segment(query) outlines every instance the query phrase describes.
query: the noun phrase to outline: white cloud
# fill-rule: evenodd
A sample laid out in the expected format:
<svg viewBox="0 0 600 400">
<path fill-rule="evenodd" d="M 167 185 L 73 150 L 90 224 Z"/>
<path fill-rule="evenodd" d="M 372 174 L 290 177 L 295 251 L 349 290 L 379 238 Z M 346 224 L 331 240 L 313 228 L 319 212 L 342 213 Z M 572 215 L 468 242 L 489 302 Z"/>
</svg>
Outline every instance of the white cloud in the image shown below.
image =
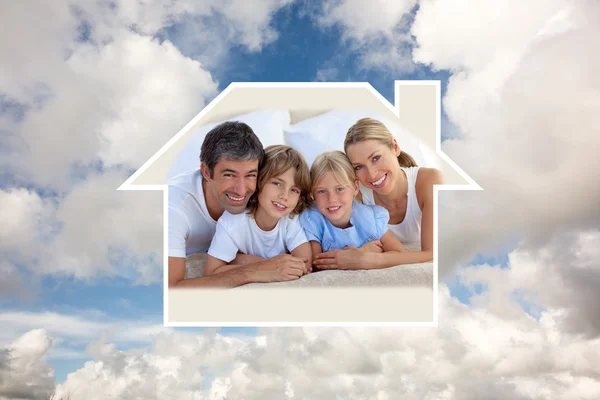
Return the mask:
<svg viewBox="0 0 600 400">
<path fill-rule="evenodd" d="M 514 4 L 478 3 L 478 18 L 464 16 L 461 10 L 465 2 L 430 1 L 421 4 L 412 29 L 419 46 L 415 53 L 416 61 L 431 63 L 434 68 L 450 68 L 455 72 L 450 79 L 444 105 L 448 118 L 460 132 L 459 136 L 444 143 L 443 150 L 486 190 L 482 193 L 444 193 L 440 195 L 440 252 L 442 272 L 449 271 L 456 263 L 472 257 L 475 252 L 492 253 L 521 238 L 533 246 L 546 244 L 554 234 L 566 230 L 588 230 L 600 225 L 598 208 L 589 206 L 600 202 L 600 188 L 592 182 L 600 180 L 600 170 L 597 166 L 595 150 L 600 144 L 600 132 L 595 122 L 600 104 L 600 84 L 596 72 L 600 66 L 600 58 L 594 50 L 600 45 L 600 31 L 592 16 L 600 11 L 596 2 L 533 2 Z"/>
<path fill-rule="evenodd" d="M 440 195 L 440 269 L 442 276 L 454 272 L 455 265 L 466 261 L 476 253 L 493 255 L 519 243 L 509 257 L 510 271 L 488 266 L 462 272 L 464 279 L 486 283 L 489 290 L 473 300 L 488 303 L 490 310 L 507 319 L 518 313 L 518 305 L 506 300 L 506 293 L 518 290 L 514 295 L 533 305 L 534 311 L 546 308 L 561 309 L 554 317 L 563 331 L 593 336 L 600 334 L 599 315 L 593 287 L 598 283 L 597 255 L 589 256 L 592 248 L 598 247 L 597 228 L 600 224 L 600 210 L 590 205 L 600 204 L 600 170 L 595 149 L 600 147 L 600 130 L 596 122 L 600 103 L 600 83 L 596 72 L 600 67 L 600 57 L 594 49 L 600 46 L 600 29 L 591 16 L 600 13 L 600 6 L 594 2 L 531 2 L 512 7 L 480 3 L 479 18 L 466 18 L 460 11 L 465 2 L 455 2 L 456 8 L 448 7 L 448 2 L 432 1 L 422 4 L 412 30 L 420 47 L 414 54 L 417 60 L 431 62 L 434 68 L 451 68 L 456 72 L 450 79 L 444 104 L 448 117 L 461 133 L 443 144 L 444 151 L 486 190 L 478 193 L 444 193 Z M 438 24 L 434 34 L 429 26 L 445 14 L 444 24 Z M 451 47 L 460 55 L 454 58 Z"/>
<path fill-rule="evenodd" d="M 35 192 L 22 188 L 10 188 L 6 189 L 0 189 L 0 223 L 3 228 L 0 232 L 0 250 L 7 251 L 15 248 L 31 246 L 32 242 L 44 237 L 44 232 L 48 230 L 44 225 L 48 223 L 47 220 L 52 211 L 53 206 L 51 202 L 42 198 Z"/>
<path fill-rule="evenodd" d="M 54 340 L 63 344 L 86 344 L 98 339 L 98 335 L 117 344 L 130 344 L 135 343 L 139 344 L 150 343 L 157 334 L 172 332 L 171 328 L 165 328 L 161 323 L 154 320 L 126 320 L 116 319 L 94 310 L 78 310 L 78 314 L 63 314 L 49 311 L 39 312 L 11 311 L 7 310 L 0 313 L 0 321 L 5 328 L 0 334 L 0 345 L 9 343 L 15 337 L 21 335 L 30 330 L 34 330 L 39 327 L 43 327 Z"/>
<path fill-rule="evenodd" d="M 19 2 L 11 2 L 4 4 L 0 21 L 0 53 L 10 55 L 9 59 L 5 59 L 0 65 L 0 91 L 20 103 L 31 104 L 36 96 L 47 92 L 46 83 L 55 81 L 64 61 L 64 49 L 69 48 L 73 43 L 77 22 L 72 16 L 66 1 L 57 0 L 51 3 L 40 4 L 33 0 L 26 0 Z M 36 21 L 30 26 L 26 21 Z"/>
<path fill-rule="evenodd" d="M 330 81 L 334 81 L 338 80 L 339 76 L 339 70 L 336 68 L 322 68 L 317 71 L 315 79 L 317 81 L 323 81 L 325 82 Z"/>
<path fill-rule="evenodd" d="M 381 35 L 386 36 L 390 36 L 405 16 L 417 2 L 416 0 L 405 0 L 392 2 L 383 0 L 371 2 L 368 6 L 363 2 L 359 0 L 325 1 L 317 21 L 324 26 L 329 26 L 338 25 L 342 27 L 344 35 L 348 38 L 355 39 L 359 41 L 366 41 L 375 36 Z"/>
<path fill-rule="evenodd" d="M 35 329 L 25 333 L 6 346 L 0 348 L 0 399 L 12 399 L 45 398 L 54 390 L 54 373 L 52 369 L 46 362 L 46 354 L 51 345 L 51 341 L 44 329 Z"/>
<path fill-rule="evenodd" d="M 231 1 L 219 2 L 217 8 L 227 19 L 231 20 L 231 24 L 234 28 L 236 33 L 234 40 L 244 45 L 251 51 L 256 51 L 261 49 L 264 44 L 268 44 L 278 38 L 278 34 L 270 25 L 270 21 L 276 11 L 281 8 L 291 3 L 294 0 L 272 0 L 256 2 L 251 2 L 243 0 L 229 0 Z"/>
<path fill-rule="evenodd" d="M 600 257 L 600 232 L 596 230 L 582 232 L 566 232 L 556 235 L 545 245 L 531 247 L 524 243 L 509 254 L 509 264 L 507 268 L 500 269 L 495 266 L 485 265 L 468 267 L 459 271 L 459 276 L 465 285 L 472 287 L 476 284 L 483 284 L 488 288 L 482 295 L 474 296 L 472 302 L 474 306 L 484 306 L 500 317 L 509 318 L 520 313 L 521 307 L 515 300 L 515 296 L 538 314 L 542 309 L 561 310 L 555 312 L 554 319 L 561 332 L 580 333 L 594 337 L 600 333 L 600 312 L 595 295 L 600 279 L 600 267 L 597 261 Z"/>
<path fill-rule="evenodd" d="M 146 36 L 125 32 L 117 40 L 99 49 L 92 45 L 81 46 L 67 61 L 67 65 L 76 75 L 81 82 L 86 82 L 89 95 L 94 97 L 107 116 L 99 125 L 96 133 L 101 141 L 96 155 L 107 164 L 124 164 L 136 167 L 142 164 L 168 140 L 178 129 L 195 115 L 205 104 L 205 99 L 216 95 L 216 84 L 209 73 L 196 61 L 185 58 L 170 42 L 165 41 L 161 43 Z"/>
<path fill-rule="evenodd" d="M 43 273 L 62 273 L 84 279 L 89 279 L 104 275 L 125 277 L 141 283 L 151 283 L 159 281 L 162 277 L 162 194 L 155 192 L 124 192 L 114 190 L 125 179 L 122 173 L 113 172 L 100 175 L 93 175 L 73 189 L 61 202 L 55 217 L 61 223 L 61 231 L 44 251 L 38 266 Z"/>
<path fill-rule="evenodd" d="M 71 191 L 51 201 L 24 189 L 0 191 L 0 201 L 3 225 L 8 227 L 0 249 L 5 257 L 3 268 L 18 282 L 25 283 L 15 264 L 25 265 L 31 276 L 53 275 L 58 276 L 70 276 L 89 281 L 102 276 L 120 276 L 139 284 L 157 283 L 162 277 L 162 194 L 157 192 L 125 192 L 115 190 L 126 178 L 125 174 L 116 170 L 103 173 L 93 173 L 84 180 L 72 187 Z"/>
<path fill-rule="evenodd" d="M 3 259 L 0 263 L 0 274 L 2 278 L 0 281 L 0 298 L 15 298 L 21 300 L 33 300 L 35 297 L 35 290 L 37 287 L 37 280 L 24 276 L 23 272 L 12 262 Z"/>
<path fill-rule="evenodd" d="M 108 338 L 91 339 L 86 352 L 95 359 L 69 374 L 65 382 L 57 387 L 57 395 L 69 395 L 71 399 L 95 397 L 140 398 L 161 398 L 165 397 L 221 399 L 225 398 L 293 398 L 326 399 L 338 395 L 348 399 L 371 398 L 378 399 L 499 398 L 540 399 L 594 399 L 600 395 L 600 379 L 596 371 L 600 356 L 598 340 L 562 331 L 558 319 L 562 309 L 547 309 L 538 321 L 522 311 L 510 317 L 497 315 L 484 304 L 471 308 L 450 297 L 448 289 L 441 284 L 440 299 L 440 327 L 403 329 L 337 328 L 262 329 L 257 337 L 224 337 L 211 330 L 199 335 L 181 332 L 161 333 L 153 337 L 151 348 L 123 350 Z"/>
<path fill-rule="evenodd" d="M 138 167 L 205 105 L 205 99 L 216 94 L 216 85 L 207 71 L 203 70 L 198 62 L 186 58 L 168 42 L 159 43 L 151 38 L 124 31 L 115 41 L 99 48 L 89 44 L 81 44 L 67 59 L 62 72 L 64 80 L 54 81 L 52 98 L 41 109 L 29 111 L 17 129 L 28 150 L 14 161 L 19 164 L 9 166 L 32 182 L 43 186 L 48 185 L 62 189 L 69 186 L 69 169 L 76 163 L 83 165 L 99 160 L 109 165 L 122 163 L 130 167 Z"/>
<path fill-rule="evenodd" d="M 95 397 L 136 398 L 204 398 L 208 399 L 241 398 L 250 399 L 275 398 L 331 398 L 337 395 L 350 399 L 370 398 L 379 399 L 434 399 L 443 398 L 596 399 L 600 394 L 600 378 L 596 371 L 600 356 L 600 339 L 569 332 L 562 319 L 573 305 L 558 300 L 535 319 L 517 308 L 511 313 L 499 312 L 496 305 L 512 301 L 509 290 L 499 290 L 487 300 L 469 307 L 452 298 L 446 285 L 440 284 L 440 328 L 373 329 L 369 328 L 318 328 L 262 329 L 257 336 L 222 336 L 212 329 L 200 334 L 173 331 L 147 321 L 116 320 L 96 313 L 88 313 L 88 317 L 47 312 L 37 313 L 7 312 L 0 314 L 1 325 L 10 327 L 10 332 L 3 332 L 4 352 L 0 351 L 0 363 L 8 363 L 6 349 L 22 349 L 19 364 L 11 361 L 13 381 L 12 387 L 22 386 L 33 373 L 52 376 L 44 359 L 74 358 L 69 346 L 87 343 L 86 354 L 94 359 L 70 374 L 64 383 L 56 388 L 56 394 L 74 399 Z M 573 249 L 581 254 L 580 267 L 584 269 L 597 250 L 588 233 L 581 235 Z M 502 276 L 481 274 L 481 268 L 466 269 L 463 277 L 468 280 L 506 283 Z M 523 277 L 524 264 L 518 260 L 511 263 L 510 287 L 517 288 L 529 280 Z M 8 335 L 34 338 L 13 340 Z M 535 288 L 541 290 L 544 282 L 540 279 Z M 8 397 L 6 386 L 0 396 Z M 35 326 L 44 326 L 47 330 L 35 330 Z M 131 348 L 131 343 L 142 347 Z"/>
<path fill-rule="evenodd" d="M 312 13 L 318 25 L 323 28 L 338 27 L 341 31 L 343 41 L 348 44 L 352 52 L 358 55 L 358 63 L 361 68 L 398 72 L 411 72 L 415 66 L 411 58 L 411 51 L 414 44 L 412 39 L 407 32 L 409 25 L 409 14 L 417 2 L 416 0 L 391 1 L 375 1 L 367 5 L 363 2 L 358 0 L 333 0 L 324 2 L 321 7 Z"/>
</svg>

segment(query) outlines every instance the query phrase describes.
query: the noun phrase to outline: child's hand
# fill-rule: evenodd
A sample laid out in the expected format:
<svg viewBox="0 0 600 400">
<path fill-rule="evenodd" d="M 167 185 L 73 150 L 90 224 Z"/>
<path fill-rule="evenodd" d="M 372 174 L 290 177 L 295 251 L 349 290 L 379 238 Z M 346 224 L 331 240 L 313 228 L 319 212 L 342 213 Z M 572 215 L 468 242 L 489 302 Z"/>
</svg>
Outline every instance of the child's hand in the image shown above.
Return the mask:
<svg viewBox="0 0 600 400">
<path fill-rule="evenodd" d="M 309 272 L 306 265 L 308 259 L 293 256 L 290 254 L 282 254 L 275 257 L 271 258 L 267 268 L 269 273 L 270 281 L 275 282 L 294 280 Z"/>
<path fill-rule="evenodd" d="M 323 253 L 317 254 L 314 261 L 314 265 L 319 269 L 361 269 L 363 264 L 363 259 L 364 251 L 361 250 L 354 247 L 347 247 L 343 250 L 333 250 Z"/>
<path fill-rule="evenodd" d="M 365 252 L 369 252 L 382 253 L 383 251 L 383 245 L 380 240 L 375 240 L 366 243 L 362 246 L 359 249 Z"/>
</svg>

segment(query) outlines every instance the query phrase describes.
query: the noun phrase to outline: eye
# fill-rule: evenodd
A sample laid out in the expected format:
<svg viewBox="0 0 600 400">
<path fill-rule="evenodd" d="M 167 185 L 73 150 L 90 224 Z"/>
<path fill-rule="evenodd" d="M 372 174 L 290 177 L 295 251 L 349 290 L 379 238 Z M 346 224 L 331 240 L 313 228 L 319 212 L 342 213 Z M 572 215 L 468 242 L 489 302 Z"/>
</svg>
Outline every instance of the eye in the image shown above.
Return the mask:
<svg viewBox="0 0 600 400">
<path fill-rule="evenodd" d="M 272 181 L 272 184 L 278 187 L 282 186 L 281 185 L 278 181 Z"/>
<path fill-rule="evenodd" d="M 291 190 L 295 193 L 300 194 L 301 192 L 301 190 L 297 188 L 294 188 Z"/>
<path fill-rule="evenodd" d="M 319 190 L 317 190 L 317 194 L 324 194 L 325 192 L 325 190 L 321 189 Z"/>
<path fill-rule="evenodd" d="M 226 173 L 222 176 L 227 177 L 233 177 L 233 174 L 229 173 Z"/>
<path fill-rule="evenodd" d="M 377 161 L 382 157 L 379 155 L 377 155 L 373 157 L 373 161 Z"/>
<path fill-rule="evenodd" d="M 358 165 L 354 167 L 354 170 L 357 171 L 361 169 L 362 167 L 362 165 Z"/>
<path fill-rule="evenodd" d="M 251 178 L 255 178 L 258 176 L 254 173 L 252 174 L 247 175 L 247 177 Z"/>
<path fill-rule="evenodd" d="M 336 189 L 338 192 L 342 192 L 346 189 L 344 187 L 340 187 Z"/>
</svg>

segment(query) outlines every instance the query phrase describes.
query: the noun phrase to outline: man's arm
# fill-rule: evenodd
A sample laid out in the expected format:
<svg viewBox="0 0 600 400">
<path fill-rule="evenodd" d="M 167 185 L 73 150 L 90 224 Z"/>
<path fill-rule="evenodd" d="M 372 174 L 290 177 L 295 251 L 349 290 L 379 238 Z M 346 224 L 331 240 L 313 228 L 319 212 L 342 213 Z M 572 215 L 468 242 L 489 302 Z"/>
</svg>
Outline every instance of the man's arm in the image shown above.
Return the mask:
<svg viewBox="0 0 600 400">
<path fill-rule="evenodd" d="M 239 265 L 246 265 L 258 262 L 259 261 L 265 260 L 265 258 L 248 254 L 245 254 L 238 251 L 236 257 L 232 262 L 232 264 Z"/>
<path fill-rule="evenodd" d="M 169 288 L 178 287 L 194 287 L 217 288 L 231 288 L 243 285 L 252 281 L 247 271 L 242 270 L 225 272 L 221 274 L 210 276 L 206 276 L 189 279 L 184 279 L 185 273 L 186 259 L 177 257 L 169 257 L 168 262 Z"/>
<path fill-rule="evenodd" d="M 205 262 L 204 276 L 210 276 L 225 272 L 238 267 L 237 265 L 228 265 L 228 263 L 220 259 L 214 257 L 209 254 L 207 256 L 206 264 Z"/>
<path fill-rule="evenodd" d="M 226 271 L 213 275 L 189 279 L 184 279 L 186 258 L 169 257 L 169 287 L 194 287 L 217 288 L 231 288 L 254 282 L 273 282 L 293 280 L 297 279 L 304 274 L 306 268 L 305 263 L 307 260 L 296 257 L 289 254 L 285 254 L 244 266 L 237 266 Z"/>
</svg>

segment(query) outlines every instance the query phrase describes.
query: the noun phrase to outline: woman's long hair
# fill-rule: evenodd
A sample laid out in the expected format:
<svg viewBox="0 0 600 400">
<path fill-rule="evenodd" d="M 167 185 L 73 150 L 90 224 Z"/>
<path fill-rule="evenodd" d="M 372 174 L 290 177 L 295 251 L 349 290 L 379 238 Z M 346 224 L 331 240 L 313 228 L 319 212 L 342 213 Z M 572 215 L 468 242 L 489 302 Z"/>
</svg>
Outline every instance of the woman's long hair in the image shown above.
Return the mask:
<svg viewBox="0 0 600 400">
<path fill-rule="evenodd" d="M 349 128 L 344 141 L 344 149 L 347 153 L 347 148 L 351 145 L 362 141 L 371 140 L 377 140 L 391 149 L 394 150 L 393 141 L 394 137 L 384 124 L 377 120 L 370 118 L 362 118 Z M 400 166 L 403 167 L 416 167 L 417 163 L 412 156 L 402 150 L 397 158 Z"/>
</svg>

